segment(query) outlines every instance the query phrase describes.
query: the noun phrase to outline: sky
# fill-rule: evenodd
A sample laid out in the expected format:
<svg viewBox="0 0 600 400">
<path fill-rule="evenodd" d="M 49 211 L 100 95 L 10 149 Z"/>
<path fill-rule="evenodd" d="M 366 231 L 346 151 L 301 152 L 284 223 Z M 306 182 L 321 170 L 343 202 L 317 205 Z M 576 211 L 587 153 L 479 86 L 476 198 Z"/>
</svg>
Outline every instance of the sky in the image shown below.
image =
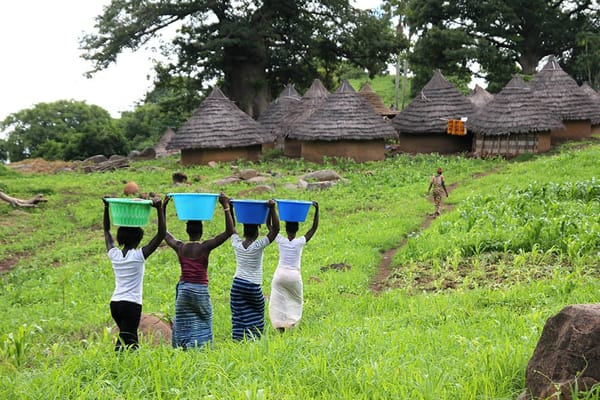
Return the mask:
<svg viewBox="0 0 600 400">
<path fill-rule="evenodd" d="M 104 6 L 110 4 L 110 0 L 5 0 L 0 2 L 0 108 L 0 121 L 4 120 L 9 114 L 30 108 L 39 103 L 66 100 L 84 101 L 90 105 L 99 105 L 117 119 L 122 111 L 130 111 L 151 87 L 153 74 L 152 61 L 157 55 L 149 51 L 140 51 L 118 55 L 117 62 L 107 69 L 94 74 L 90 80 L 83 75 L 92 68 L 92 64 L 81 57 L 82 52 L 79 48 L 79 41 L 82 36 L 93 31 L 95 17 L 101 14 Z M 356 0 L 355 4 L 361 8 L 377 7 L 381 0 Z"/>
</svg>

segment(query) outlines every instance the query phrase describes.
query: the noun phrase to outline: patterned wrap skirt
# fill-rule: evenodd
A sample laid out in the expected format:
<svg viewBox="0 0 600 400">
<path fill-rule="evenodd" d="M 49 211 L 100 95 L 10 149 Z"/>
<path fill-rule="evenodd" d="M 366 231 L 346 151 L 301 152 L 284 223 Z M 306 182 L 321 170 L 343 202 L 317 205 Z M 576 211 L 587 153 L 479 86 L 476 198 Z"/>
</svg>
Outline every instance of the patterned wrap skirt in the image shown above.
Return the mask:
<svg viewBox="0 0 600 400">
<path fill-rule="evenodd" d="M 264 321 L 265 301 L 261 286 L 257 284 L 236 277 L 233 281 L 230 296 L 230 305 L 232 317 L 232 336 L 234 340 L 253 339 L 261 338 L 264 328 Z"/>
<path fill-rule="evenodd" d="M 177 284 L 176 294 L 175 317 L 173 323 L 172 344 L 174 348 L 183 348 L 184 350 L 192 348 L 201 347 L 206 344 L 211 344 L 213 339 L 212 325 L 213 309 L 208 289 L 208 285 L 202 284 L 190 283 L 182 281 Z"/>
<path fill-rule="evenodd" d="M 442 187 L 437 185 L 434 185 L 433 192 L 433 198 L 436 212 L 439 212 L 441 207 L 442 199 L 444 192 Z"/>
<path fill-rule="evenodd" d="M 303 285 L 300 270 L 295 268 L 278 267 L 273 277 L 270 297 L 269 302 L 269 317 L 274 328 L 292 328 L 299 322 L 302 316 L 303 304 Z"/>
</svg>

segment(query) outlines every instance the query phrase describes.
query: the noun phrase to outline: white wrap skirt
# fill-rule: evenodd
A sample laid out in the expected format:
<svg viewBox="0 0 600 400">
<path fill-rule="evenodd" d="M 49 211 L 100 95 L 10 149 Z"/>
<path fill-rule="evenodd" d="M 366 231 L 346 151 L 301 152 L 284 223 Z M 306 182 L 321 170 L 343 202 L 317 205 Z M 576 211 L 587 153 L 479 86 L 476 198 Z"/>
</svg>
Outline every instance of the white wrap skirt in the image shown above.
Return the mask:
<svg viewBox="0 0 600 400">
<path fill-rule="evenodd" d="M 273 277 L 269 302 L 269 317 L 274 328 L 290 328 L 295 326 L 300 320 L 302 316 L 303 304 L 303 286 L 300 269 L 278 266 Z"/>
</svg>

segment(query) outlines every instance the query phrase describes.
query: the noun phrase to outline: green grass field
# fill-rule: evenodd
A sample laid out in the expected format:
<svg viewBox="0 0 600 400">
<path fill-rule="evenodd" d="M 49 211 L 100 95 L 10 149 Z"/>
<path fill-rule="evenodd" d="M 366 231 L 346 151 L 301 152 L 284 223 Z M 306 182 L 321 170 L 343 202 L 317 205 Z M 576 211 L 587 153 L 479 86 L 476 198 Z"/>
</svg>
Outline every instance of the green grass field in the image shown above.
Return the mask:
<svg viewBox="0 0 600 400">
<path fill-rule="evenodd" d="M 4 316 L 0 331 L 0 399 L 515 399 L 524 388 L 526 368 L 546 320 L 568 305 L 598 301 L 600 236 L 600 183 L 597 176 L 600 145 L 592 141 L 565 146 L 549 154 L 512 160 L 430 155 L 401 155 L 378 162 L 359 164 L 342 159 L 323 165 L 278 158 L 263 162 L 235 164 L 240 168 L 254 168 L 270 177 L 274 191 L 253 198 L 283 198 L 319 201 L 321 212 L 321 226 L 303 254 L 304 316 L 298 328 L 281 336 L 269 326 L 262 340 L 237 344 L 230 339 L 229 290 L 236 264 L 229 241 L 210 255 L 210 288 L 214 311 L 214 346 L 209 349 L 185 352 L 164 346 L 143 345 L 136 353 L 114 355 L 114 326 L 108 306 L 115 281 L 105 250 L 102 228 L 102 195 L 121 196 L 123 181 L 134 180 L 144 192 L 224 191 L 231 197 L 253 186 L 242 183 L 221 187 L 214 182 L 233 173 L 232 165 L 181 167 L 175 158 L 133 163 L 129 169 L 103 173 L 20 174 L 0 166 L 0 191 L 25 200 L 41 192 L 49 201 L 37 208 L 14 208 L 0 202 L 0 265 L 7 270 L 0 275 L 0 307 Z M 144 286 L 144 312 L 172 317 L 179 267 L 175 253 L 165 245 L 147 260 Z M 440 165 L 452 190 L 441 216 L 422 229 L 433 207 L 426 195 L 429 177 Z M 320 169 L 334 169 L 345 179 L 330 189 L 313 192 L 292 187 L 303 173 Z M 396 249 L 385 291 L 373 292 L 369 286 L 379 269 L 383 251 Z M 268 295 L 278 253 L 274 244 L 265 250 L 263 291 Z M 177 237 L 185 239 L 185 227 L 170 204 L 167 217 L 169 230 Z M 221 231 L 225 225 L 219 212 L 205 226 L 205 239 Z M 187 173 L 192 185 L 173 187 L 170 175 L 178 171 Z M 341 272 L 326 267 L 343 262 L 352 268 Z M 156 228 L 154 215 L 146 230 L 148 236 Z M 599 399 L 595 392 L 577 398 Z M 310 227 L 301 223 L 301 234 Z"/>
</svg>

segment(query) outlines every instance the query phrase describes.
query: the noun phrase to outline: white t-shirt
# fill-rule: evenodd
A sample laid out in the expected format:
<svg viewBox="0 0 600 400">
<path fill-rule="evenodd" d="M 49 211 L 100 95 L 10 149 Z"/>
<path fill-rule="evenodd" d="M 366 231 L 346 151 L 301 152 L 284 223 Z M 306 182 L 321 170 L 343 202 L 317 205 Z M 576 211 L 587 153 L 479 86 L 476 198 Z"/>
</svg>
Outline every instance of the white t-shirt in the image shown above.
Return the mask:
<svg viewBox="0 0 600 400">
<path fill-rule="evenodd" d="M 305 236 L 297 237 L 290 241 L 288 238 L 280 234 L 278 234 L 275 240 L 278 244 L 279 248 L 279 260 L 278 267 L 283 267 L 287 268 L 300 269 L 302 252 L 303 248 L 306 243 L 306 239 Z"/>
<path fill-rule="evenodd" d="M 235 277 L 246 280 L 253 283 L 262 285 L 263 253 L 264 248 L 270 244 L 268 237 L 262 237 L 254 241 L 247 249 L 242 245 L 243 239 L 237 234 L 233 234 L 231 237 L 232 244 L 236 258 L 236 266 Z"/>
<path fill-rule="evenodd" d="M 108 252 L 108 256 L 112 263 L 113 270 L 115 275 L 115 288 L 112 296 L 111 301 L 130 301 L 142 305 L 142 301 L 143 279 L 145 267 L 145 260 L 142 249 L 133 249 L 128 251 L 124 258 L 121 248 L 113 247 Z"/>
</svg>

